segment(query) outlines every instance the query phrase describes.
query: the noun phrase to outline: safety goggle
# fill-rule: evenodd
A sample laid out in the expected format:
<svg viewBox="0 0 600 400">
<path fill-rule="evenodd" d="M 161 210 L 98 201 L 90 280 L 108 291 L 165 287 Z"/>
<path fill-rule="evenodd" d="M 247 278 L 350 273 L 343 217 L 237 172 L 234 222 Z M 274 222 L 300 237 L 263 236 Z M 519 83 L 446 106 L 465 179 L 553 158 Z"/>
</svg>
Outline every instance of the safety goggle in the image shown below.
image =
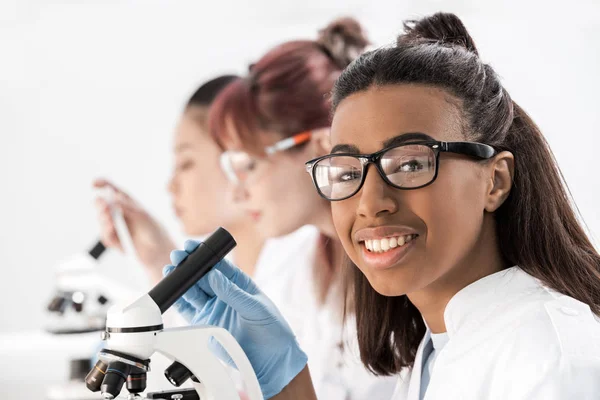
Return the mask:
<svg viewBox="0 0 600 400">
<path fill-rule="evenodd" d="M 220 165 L 230 183 L 237 184 L 246 181 L 248 176 L 255 167 L 256 162 L 260 159 L 244 151 L 234 150 L 230 150 L 222 153 L 220 157 Z M 312 131 L 306 131 L 284 139 L 264 148 L 264 152 L 268 157 L 278 152 L 282 152 L 304 143 L 310 140 L 312 135 Z"/>
</svg>

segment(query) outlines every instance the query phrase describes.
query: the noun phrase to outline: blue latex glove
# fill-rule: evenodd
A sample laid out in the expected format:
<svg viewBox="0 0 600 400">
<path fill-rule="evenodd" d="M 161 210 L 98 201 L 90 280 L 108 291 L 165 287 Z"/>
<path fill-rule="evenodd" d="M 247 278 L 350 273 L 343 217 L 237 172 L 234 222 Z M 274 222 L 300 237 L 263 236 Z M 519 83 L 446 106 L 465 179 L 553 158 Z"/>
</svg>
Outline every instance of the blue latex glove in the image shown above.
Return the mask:
<svg viewBox="0 0 600 400">
<path fill-rule="evenodd" d="M 297 375 L 303 370 L 307 363 L 307 356 L 300 348 L 291 329 L 278 310 L 268 297 L 262 293 L 250 278 L 227 260 L 223 260 L 190 289 L 174 304 L 179 312 L 193 325 L 198 324 L 218 326 L 230 332 L 242 347 L 255 371 L 264 396 L 267 400 L 279 393 Z M 171 261 L 174 265 L 167 265 L 163 272 L 165 276 L 177 267 L 186 257 L 198 247 L 200 242 L 189 240 L 184 243 L 185 251 L 175 250 L 171 252 Z M 233 365 L 229 357 L 223 357 L 226 361 Z"/>
</svg>

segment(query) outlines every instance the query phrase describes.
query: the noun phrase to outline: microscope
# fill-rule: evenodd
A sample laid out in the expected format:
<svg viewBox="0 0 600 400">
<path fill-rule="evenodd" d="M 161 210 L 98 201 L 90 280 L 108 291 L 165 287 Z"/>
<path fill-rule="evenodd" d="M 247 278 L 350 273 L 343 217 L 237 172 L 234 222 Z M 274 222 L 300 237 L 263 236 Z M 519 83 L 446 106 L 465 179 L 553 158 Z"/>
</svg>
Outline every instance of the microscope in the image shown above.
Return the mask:
<svg viewBox="0 0 600 400">
<path fill-rule="evenodd" d="M 89 251 L 76 254 L 65 260 L 61 261 L 56 269 L 55 293 L 47 306 L 48 313 L 46 331 L 52 334 L 78 334 L 104 330 L 107 312 L 112 302 L 128 297 L 132 289 L 110 278 L 98 266 L 100 257 L 106 253 L 106 247 L 99 239 Z M 111 213 L 117 234 L 122 244 L 127 264 L 134 266 L 138 263 L 132 239 L 122 213 L 119 209 L 111 206 Z M 98 196 L 103 197 L 109 202 L 113 201 L 114 193 L 110 190 L 97 190 Z"/>
<path fill-rule="evenodd" d="M 192 380 L 193 389 L 146 394 L 147 399 L 162 399 L 241 400 L 225 365 L 212 351 L 215 341 L 226 350 L 244 379 L 246 394 L 249 400 L 262 400 L 263 396 L 254 371 L 244 352 L 230 333 L 222 328 L 211 326 L 197 326 L 169 329 L 163 329 L 162 315 L 169 307 L 233 249 L 237 243 L 224 228 L 219 228 L 210 236 L 175 269 L 146 294 L 126 306 L 114 305 L 108 311 L 105 331 L 101 334 L 106 346 L 99 353 L 97 362 L 85 379 L 87 388 L 93 392 L 100 392 L 103 399 L 116 399 L 125 384 L 129 394 L 127 399 L 140 399 L 146 387 L 146 374 L 150 369 L 150 357 L 156 352 L 161 353 L 174 363 L 164 371 L 169 382 L 178 387 L 188 380 Z"/>
<path fill-rule="evenodd" d="M 105 326 L 105 318 L 109 305 L 109 296 L 105 289 L 111 285 L 102 285 L 100 277 L 97 273 L 97 260 L 105 253 L 106 248 L 101 241 L 97 241 L 89 251 L 76 254 L 69 258 L 60 262 L 56 270 L 56 287 L 55 292 L 47 307 L 49 314 L 46 329 L 51 334 L 75 334 L 103 330 Z"/>
</svg>

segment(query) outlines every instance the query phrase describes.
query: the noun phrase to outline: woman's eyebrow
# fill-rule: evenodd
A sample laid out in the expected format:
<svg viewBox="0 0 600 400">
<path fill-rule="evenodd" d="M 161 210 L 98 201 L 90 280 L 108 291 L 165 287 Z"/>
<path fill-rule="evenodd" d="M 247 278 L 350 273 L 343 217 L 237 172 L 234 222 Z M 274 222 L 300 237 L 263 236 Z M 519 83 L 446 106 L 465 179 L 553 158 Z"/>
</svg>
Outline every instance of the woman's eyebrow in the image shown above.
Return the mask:
<svg viewBox="0 0 600 400">
<path fill-rule="evenodd" d="M 175 150 L 176 153 L 179 152 L 192 149 L 193 147 L 190 143 L 186 142 L 184 142 L 176 145 L 174 150 Z"/>
<path fill-rule="evenodd" d="M 412 132 L 408 133 L 404 133 L 387 140 L 383 144 L 383 148 L 389 147 L 412 141 L 434 141 L 437 140 L 428 135 L 423 133 L 417 132 Z"/>
<path fill-rule="evenodd" d="M 384 142 L 382 148 L 389 147 L 407 142 L 416 141 L 434 141 L 437 140 L 428 135 L 423 133 L 415 132 L 401 134 L 389 139 Z M 360 154 L 360 151 L 357 146 L 350 144 L 339 144 L 334 146 L 330 153 L 332 154 L 340 152 L 347 153 L 356 154 Z"/>
<path fill-rule="evenodd" d="M 357 146 L 348 144 L 339 144 L 335 146 L 334 146 L 330 153 L 332 153 L 331 154 L 340 152 L 347 153 L 359 154 L 360 152 Z"/>
</svg>

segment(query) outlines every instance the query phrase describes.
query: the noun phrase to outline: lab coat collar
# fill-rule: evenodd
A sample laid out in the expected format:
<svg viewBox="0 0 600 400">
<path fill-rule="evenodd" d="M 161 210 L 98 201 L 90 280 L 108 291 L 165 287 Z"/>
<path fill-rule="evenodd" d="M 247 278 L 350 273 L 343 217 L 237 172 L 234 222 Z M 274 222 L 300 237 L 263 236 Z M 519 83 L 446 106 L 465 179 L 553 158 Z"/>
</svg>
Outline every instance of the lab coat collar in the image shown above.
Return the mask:
<svg viewBox="0 0 600 400">
<path fill-rule="evenodd" d="M 511 303 L 527 293 L 540 288 L 538 281 L 534 278 L 515 266 L 485 277 L 465 287 L 452 297 L 445 309 L 444 318 L 449 339 L 461 329 L 477 329 L 484 320 L 492 316 L 504 304 Z"/>
<path fill-rule="evenodd" d="M 431 337 L 431 333 L 428 327 L 426 333 L 418 348 L 412 370 L 410 377 L 410 385 L 409 383 L 408 388 L 407 399 L 420 399 L 421 379 L 423 359 L 424 350 Z"/>
</svg>

